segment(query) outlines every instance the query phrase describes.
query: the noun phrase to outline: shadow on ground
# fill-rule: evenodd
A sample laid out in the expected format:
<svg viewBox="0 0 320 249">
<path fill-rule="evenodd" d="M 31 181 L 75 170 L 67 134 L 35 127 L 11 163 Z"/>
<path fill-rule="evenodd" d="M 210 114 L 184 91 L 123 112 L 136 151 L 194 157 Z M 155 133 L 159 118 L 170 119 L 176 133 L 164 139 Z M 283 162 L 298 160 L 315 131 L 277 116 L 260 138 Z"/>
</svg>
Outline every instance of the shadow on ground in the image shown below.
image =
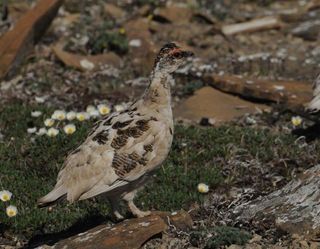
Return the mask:
<svg viewBox="0 0 320 249">
<path fill-rule="evenodd" d="M 306 128 L 299 128 L 292 131 L 292 134 L 296 136 L 303 136 L 306 138 L 306 142 L 311 142 L 315 140 L 320 137 L 320 123 L 315 123 L 315 124 Z"/>
<path fill-rule="evenodd" d="M 42 232 L 39 232 L 39 234 L 33 236 L 29 241 L 28 245 L 23 248 L 24 249 L 32 249 L 38 247 L 42 245 L 49 245 L 51 246 L 57 243 L 57 242 L 87 231 L 97 226 L 107 222 L 111 220 L 111 217 L 100 215 L 102 214 L 90 214 L 80 219 L 67 229 L 56 233 L 50 233 L 46 234 Z"/>
</svg>

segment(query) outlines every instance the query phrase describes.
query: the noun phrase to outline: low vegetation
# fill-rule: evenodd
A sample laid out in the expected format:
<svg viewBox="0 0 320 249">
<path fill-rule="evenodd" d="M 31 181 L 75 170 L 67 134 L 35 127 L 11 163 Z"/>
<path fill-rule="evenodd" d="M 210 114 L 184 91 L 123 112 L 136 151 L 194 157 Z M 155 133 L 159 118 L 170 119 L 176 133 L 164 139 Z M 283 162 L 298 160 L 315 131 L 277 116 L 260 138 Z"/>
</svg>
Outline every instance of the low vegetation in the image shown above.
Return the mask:
<svg viewBox="0 0 320 249">
<path fill-rule="evenodd" d="M 230 125 L 213 128 L 202 128 L 190 126 L 176 125 L 174 143 L 169 157 L 165 164 L 159 169 L 154 178 L 138 196 L 137 204 L 144 209 L 169 210 L 171 211 L 183 208 L 188 210 L 193 203 L 202 204 L 206 196 L 197 191 L 197 184 L 201 182 L 208 184 L 211 190 L 238 184 L 252 184 L 241 180 L 251 172 L 250 166 L 245 168 L 236 162 L 249 162 L 253 160 L 259 165 L 273 165 L 277 162 L 285 179 L 290 179 L 290 170 L 305 159 L 312 160 L 317 160 L 316 152 L 313 158 L 310 154 L 310 149 L 319 151 L 319 145 L 315 144 L 303 148 L 296 142 L 296 136 L 274 133 L 269 129 L 245 127 L 238 125 Z M 29 238 L 35 234 L 58 232 L 69 228 L 73 225 L 86 217 L 97 215 L 109 219 L 109 206 L 106 201 L 98 198 L 84 201 L 70 205 L 65 203 L 59 204 L 51 210 L 36 208 L 36 200 L 47 192 L 54 186 L 57 174 L 67 153 L 83 141 L 91 125 L 92 121 L 82 122 L 76 121 L 77 131 L 71 135 L 66 135 L 62 131 L 55 137 L 41 136 L 27 133 L 27 129 L 35 126 L 39 127 L 43 126 L 43 120 L 51 114 L 53 109 L 36 106 L 26 106 L 20 103 L 4 106 L 0 111 L 0 131 L 3 136 L 0 143 L 0 185 L 1 189 L 8 189 L 14 194 L 11 203 L 18 207 L 18 215 L 12 218 L 6 217 L 5 212 L 0 211 L 0 232 L 9 231 Z M 41 110 L 44 114 L 36 119 L 30 115 L 33 110 Z M 291 158 L 282 164 L 280 160 L 285 160 Z"/>
</svg>

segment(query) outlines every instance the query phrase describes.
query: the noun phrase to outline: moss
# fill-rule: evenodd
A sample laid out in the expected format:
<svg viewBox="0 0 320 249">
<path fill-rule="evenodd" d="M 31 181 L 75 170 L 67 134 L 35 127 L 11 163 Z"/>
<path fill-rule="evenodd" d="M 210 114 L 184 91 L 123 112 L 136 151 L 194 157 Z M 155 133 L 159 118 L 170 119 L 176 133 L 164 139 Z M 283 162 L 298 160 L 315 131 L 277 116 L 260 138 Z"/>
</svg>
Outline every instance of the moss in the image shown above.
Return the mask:
<svg viewBox="0 0 320 249">
<path fill-rule="evenodd" d="M 253 237 L 250 233 L 244 230 L 237 228 L 226 226 L 218 226 L 216 227 L 192 232 L 190 237 L 190 241 L 194 246 L 198 246 L 203 243 L 205 249 L 215 249 L 224 248 L 225 246 L 229 246 L 233 244 L 240 245 L 244 245 Z"/>
<path fill-rule="evenodd" d="M 119 54 L 124 54 L 128 52 L 128 42 L 126 36 L 115 32 L 103 32 L 92 38 L 89 42 L 87 48 L 92 51 L 90 52 L 93 54 L 98 54 L 102 53 L 106 50 L 110 50 L 115 52 Z"/>
</svg>

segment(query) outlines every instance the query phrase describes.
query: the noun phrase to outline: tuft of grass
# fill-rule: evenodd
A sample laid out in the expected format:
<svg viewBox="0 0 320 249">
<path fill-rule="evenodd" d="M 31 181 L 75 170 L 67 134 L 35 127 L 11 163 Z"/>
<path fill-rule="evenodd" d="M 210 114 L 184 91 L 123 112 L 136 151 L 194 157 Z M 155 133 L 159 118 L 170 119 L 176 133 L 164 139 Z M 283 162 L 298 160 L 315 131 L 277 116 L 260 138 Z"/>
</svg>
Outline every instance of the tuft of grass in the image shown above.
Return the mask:
<svg viewBox="0 0 320 249">
<path fill-rule="evenodd" d="M 97 33 L 97 37 L 92 38 L 89 42 L 87 46 L 93 55 L 94 54 L 98 54 L 102 53 L 106 50 L 110 50 L 115 52 L 119 54 L 124 54 L 128 52 L 128 41 L 125 35 L 120 34 L 115 32 L 102 32 L 98 34 Z"/>
<path fill-rule="evenodd" d="M 190 241 L 193 245 L 198 246 L 203 243 L 205 249 L 215 249 L 224 248 L 225 246 L 229 246 L 233 244 L 240 245 L 244 245 L 253 237 L 250 233 L 244 230 L 238 228 L 226 226 L 218 226 L 216 227 L 198 231 L 193 231 L 190 237 Z"/>
</svg>

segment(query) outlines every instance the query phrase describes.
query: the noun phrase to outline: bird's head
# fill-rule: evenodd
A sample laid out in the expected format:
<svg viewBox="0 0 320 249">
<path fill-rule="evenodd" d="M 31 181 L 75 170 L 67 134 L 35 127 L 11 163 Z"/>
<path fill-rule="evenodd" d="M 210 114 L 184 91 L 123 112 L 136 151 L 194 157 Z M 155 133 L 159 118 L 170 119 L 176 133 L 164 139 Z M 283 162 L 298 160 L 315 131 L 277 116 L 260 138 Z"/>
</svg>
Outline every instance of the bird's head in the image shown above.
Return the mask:
<svg viewBox="0 0 320 249">
<path fill-rule="evenodd" d="M 155 61 L 154 70 L 160 71 L 166 73 L 172 73 L 180 67 L 189 57 L 193 56 L 193 52 L 189 51 L 186 51 L 182 49 L 174 43 L 166 43 L 160 50 L 157 56 Z"/>
</svg>

